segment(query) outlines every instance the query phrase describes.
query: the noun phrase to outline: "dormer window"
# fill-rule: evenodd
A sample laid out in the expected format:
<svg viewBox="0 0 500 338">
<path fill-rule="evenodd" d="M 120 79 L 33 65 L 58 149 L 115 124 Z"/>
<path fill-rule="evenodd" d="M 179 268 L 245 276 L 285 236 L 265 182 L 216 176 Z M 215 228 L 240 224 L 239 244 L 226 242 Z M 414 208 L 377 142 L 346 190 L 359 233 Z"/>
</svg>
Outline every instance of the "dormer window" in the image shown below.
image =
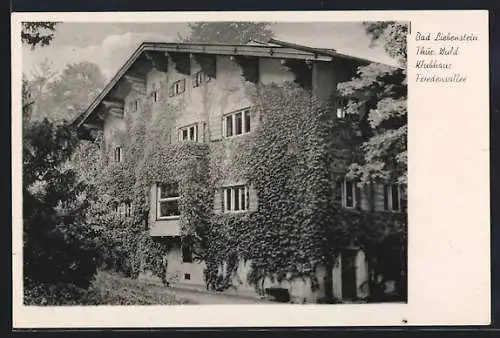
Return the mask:
<svg viewBox="0 0 500 338">
<path fill-rule="evenodd" d="M 179 141 L 189 141 L 198 142 L 198 124 L 193 124 L 179 129 Z"/>
<path fill-rule="evenodd" d="M 117 164 L 118 163 L 122 162 L 122 148 L 120 146 L 116 146 L 114 150 L 114 160 Z"/>
</svg>

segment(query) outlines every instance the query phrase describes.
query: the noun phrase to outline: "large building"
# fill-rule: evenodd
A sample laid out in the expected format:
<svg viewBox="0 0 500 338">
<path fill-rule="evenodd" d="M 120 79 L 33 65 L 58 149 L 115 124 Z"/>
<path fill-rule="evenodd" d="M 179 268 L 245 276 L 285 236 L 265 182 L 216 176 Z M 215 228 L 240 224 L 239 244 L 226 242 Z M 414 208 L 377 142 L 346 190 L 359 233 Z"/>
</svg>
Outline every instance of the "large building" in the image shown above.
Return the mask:
<svg viewBox="0 0 500 338">
<path fill-rule="evenodd" d="M 182 102 L 182 112 L 162 127 L 169 131 L 169 142 L 230 142 L 242 135 L 254 132 L 258 127 L 259 117 L 250 112 L 251 102 L 245 90 L 245 82 L 267 84 L 292 81 L 310 90 L 315 97 L 325 101 L 330 100 L 337 92 L 337 84 L 350 79 L 355 75 L 358 66 L 366 64 L 370 61 L 339 53 L 331 49 L 319 49 L 272 40 L 268 43 L 253 42 L 246 45 L 182 43 L 143 43 L 126 62 L 91 105 L 75 122 L 83 138 L 93 130 L 102 130 L 104 137 L 104 151 L 113 154 L 112 161 L 127 161 L 127 154 L 120 143 L 128 129 L 124 119 L 135 114 L 147 105 L 155 115 L 162 114 L 164 109 L 163 102 Z M 176 187 L 158 183 L 150 186 L 149 230 L 152 237 L 175 238 L 180 236 L 178 201 L 180 197 Z M 344 251 L 331 273 L 333 293 L 339 299 L 365 298 L 369 291 L 364 285 L 368 278 L 369 271 L 363 251 L 354 249 Z M 215 197 L 214 213 L 238 213 L 256 210 L 258 206 L 257 196 L 253 188 L 244 182 L 227 180 L 219 187 L 222 192 Z M 167 273 L 179 275 L 178 283 L 204 287 L 204 262 L 193 261 L 190 251 L 179 245 L 170 250 L 167 257 Z M 402 208 L 399 187 L 379 185 L 373 188 L 373 210 L 400 212 Z M 322 285 L 313 292 L 309 280 L 298 279 L 293 281 L 280 283 L 279 287 L 286 288 L 293 298 L 313 302 L 322 297 L 327 286 Z M 340 187 L 339 203 L 345 208 L 355 208 L 357 203 L 363 209 L 371 209 L 368 199 L 363 196 L 355 198 L 357 191 L 353 182 L 343 181 Z M 233 282 L 237 292 L 244 294 L 255 294 L 254 287 L 245 280 L 251 263 L 241 261 Z M 335 118 L 345 118 L 343 98 L 336 101 L 337 113 Z M 327 271 L 317 270 L 318 280 L 322 280 Z M 276 284 L 269 281 L 264 282 L 268 287 Z"/>
</svg>

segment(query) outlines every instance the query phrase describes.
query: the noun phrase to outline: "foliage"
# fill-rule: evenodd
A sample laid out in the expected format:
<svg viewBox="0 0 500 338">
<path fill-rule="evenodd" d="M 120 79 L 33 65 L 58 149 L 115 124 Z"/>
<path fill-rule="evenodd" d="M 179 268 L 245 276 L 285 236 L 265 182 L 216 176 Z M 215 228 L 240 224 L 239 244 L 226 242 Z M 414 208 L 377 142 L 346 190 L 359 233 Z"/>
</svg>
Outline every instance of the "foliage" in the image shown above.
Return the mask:
<svg viewBox="0 0 500 338">
<path fill-rule="evenodd" d="M 29 83 L 32 93 L 32 97 L 34 101 L 35 111 L 32 119 L 38 121 L 47 118 L 52 121 L 72 120 L 86 108 L 89 104 L 98 94 L 100 90 L 104 87 L 106 80 L 99 67 L 95 64 L 88 62 L 83 62 L 68 64 L 60 74 L 51 69 L 51 65 L 47 61 L 40 64 L 38 68 L 33 72 L 33 76 Z"/>
<path fill-rule="evenodd" d="M 58 23 L 56 22 L 23 22 L 22 24 L 21 39 L 22 43 L 29 46 L 33 49 L 37 47 L 44 47 L 48 45 L 53 40 L 54 36 L 55 28 Z"/>
<path fill-rule="evenodd" d="M 386 237 L 390 235 L 398 237 L 406 232 L 406 216 L 387 213 L 373 213 L 361 210 L 347 211 L 336 204 L 333 199 L 336 180 L 343 177 L 349 163 L 354 159 L 356 146 L 361 142 L 359 128 L 355 122 L 332 119 L 333 110 L 330 106 L 321 104 L 306 91 L 292 84 L 285 84 L 284 86 L 270 85 L 251 88 L 255 109 L 260 112 L 262 118 L 257 129 L 232 152 L 239 155 L 230 163 L 235 172 L 243 172 L 249 183 L 255 187 L 258 198 L 258 208 L 255 212 L 244 215 L 213 215 L 210 228 L 205 238 L 207 243 L 204 259 L 207 265 L 205 277 L 208 286 L 215 289 L 229 288 L 239 260 L 251 260 L 251 271 L 247 279 L 258 288 L 266 278 L 280 282 L 303 278 L 311 280 L 313 288 L 321 287 L 322 281 L 317 280 L 316 269 L 326 266 L 329 273 L 342 249 L 353 244 L 365 250 L 369 260 L 374 263 L 374 276 L 385 271 L 376 266 L 376 260 L 386 262 L 385 266 L 394 266 L 384 257 L 378 255 Z M 225 266 L 225 273 L 221 273 L 221 266 Z"/>
<path fill-rule="evenodd" d="M 187 37 L 179 36 L 180 40 L 184 42 L 226 43 L 241 44 L 245 44 L 252 40 L 260 40 L 266 42 L 275 35 L 271 30 L 272 24 L 268 22 L 196 22 L 194 23 L 189 23 L 190 33 Z"/>
<path fill-rule="evenodd" d="M 119 275 L 101 271 L 95 276 L 88 290 L 69 285 L 35 284 L 29 286 L 25 296 L 25 301 L 26 305 L 45 305 L 49 306 L 60 305 L 166 305 L 194 304 L 192 300 L 175 297 L 168 289 L 163 287 L 143 281 L 135 281 Z"/>
<path fill-rule="evenodd" d="M 65 166 L 77 141 L 70 128 L 64 125 L 54 125 L 45 119 L 44 121 L 25 125 L 23 143 L 23 206 L 24 272 L 25 282 L 55 285 L 64 284 L 82 288 L 86 288 L 95 273 L 98 256 L 94 231 L 86 226 L 84 214 L 89 202 L 84 194 L 85 185 L 78 181 L 76 173 Z"/>
<path fill-rule="evenodd" d="M 369 112 L 366 118 L 369 124 L 368 131 L 365 135 L 365 142 L 361 145 L 362 157 L 351 165 L 349 175 L 360 180 L 361 184 L 369 184 L 374 182 L 387 181 L 399 182 L 403 184 L 407 184 L 407 94 L 406 69 L 375 63 L 359 67 L 357 76 L 349 81 L 339 84 L 339 91 L 344 95 L 357 98 L 351 101 L 350 108 L 355 109 L 365 104 Z M 394 22 L 378 22 L 374 23 L 365 23 L 366 31 L 371 36 L 374 43 L 382 43 L 388 54 L 398 60 L 402 67 L 406 67 L 406 25 Z"/>
</svg>

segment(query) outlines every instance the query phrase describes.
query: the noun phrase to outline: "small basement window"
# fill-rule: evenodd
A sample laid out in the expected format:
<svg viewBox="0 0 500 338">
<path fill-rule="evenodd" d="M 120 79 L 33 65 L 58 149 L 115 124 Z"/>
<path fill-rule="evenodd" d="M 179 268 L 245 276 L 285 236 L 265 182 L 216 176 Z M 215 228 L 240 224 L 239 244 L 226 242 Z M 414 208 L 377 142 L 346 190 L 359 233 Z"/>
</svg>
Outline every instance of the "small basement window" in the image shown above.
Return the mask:
<svg viewBox="0 0 500 338">
<path fill-rule="evenodd" d="M 158 184 L 157 189 L 157 219 L 175 219 L 180 216 L 179 207 L 179 202 L 180 196 L 177 183 L 172 183 L 168 184 Z"/>
</svg>

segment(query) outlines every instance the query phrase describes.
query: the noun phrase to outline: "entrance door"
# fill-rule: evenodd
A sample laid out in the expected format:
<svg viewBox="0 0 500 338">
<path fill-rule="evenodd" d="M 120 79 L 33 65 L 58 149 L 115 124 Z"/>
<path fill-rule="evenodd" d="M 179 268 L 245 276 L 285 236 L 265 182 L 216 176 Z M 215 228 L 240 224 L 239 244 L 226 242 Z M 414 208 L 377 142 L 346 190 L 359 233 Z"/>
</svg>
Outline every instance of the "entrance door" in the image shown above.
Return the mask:
<svg viewBox="0 0 500 338">
<path fill-rule="evenodd" d="M 342 253 L 341 270 L 342 268 L 342 299 L 353 299 L 357 297 L 357 292 L 356 269 L 356 260 L 357 250 L 347 250 Z"/>
</svg>

